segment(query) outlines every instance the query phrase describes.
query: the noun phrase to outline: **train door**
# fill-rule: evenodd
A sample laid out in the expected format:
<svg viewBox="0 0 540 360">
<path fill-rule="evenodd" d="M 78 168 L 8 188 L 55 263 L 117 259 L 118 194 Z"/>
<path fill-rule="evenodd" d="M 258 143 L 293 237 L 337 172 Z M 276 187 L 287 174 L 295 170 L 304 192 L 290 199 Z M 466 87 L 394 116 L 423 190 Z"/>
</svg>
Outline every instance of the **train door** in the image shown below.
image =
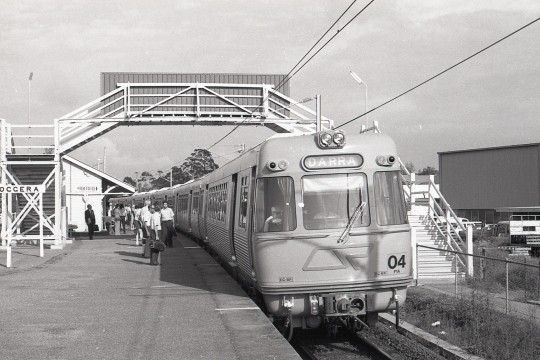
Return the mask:
<svg viewBox="0 0 540 360">
<path fill-rule="evenodd" d="M 255 165 L 252 169 L 251 175 L 249 196 L 248 201 L 248 230 L 249 228 L 248 237 L 249 253 L 251 273 L 253 277 L 255 273 L 254 270 L 254 264 L 255 260 L 254 259 L 255 253 L 253 247 L 253 229 L 255 209 L 254 200 L 255 202 L 256 176 L 256 167 Z"/>
<path fill-rule="evenodd" d="M 234 243 L 234 232 L 235 216 L 236 202 L 237 190 L 236 188 L 237 184 L 238 174 L 233 174 L 231 181 L 232 183 L 230 187 L 231 190 L 229 195 L 230 202 L 229 200 L 230 205 L 229 212 L 229 227 L 228 225 L 231 254 L 231 257 L 235 260 L 236 254 Z"/>
<path fill-rule="evenodd" d="M 237 174 L 237 178 L 235 194 L 235 220 L 231 227 L 234 231 L 233 237 L 238 267 L 244 273 L 248 279 L 251 277 L 251 258 L 249 241 L 250 229 L 249 208 L 249 204 L 251 181 L 251 169 L 241 171 Z"/>
<path fill-rule="evenodd" d="M 192 213 L 193 195 L 193 190 L 190 190 L 188 198 L 187 211 L 187 221 L 188 227 L 191 233 L 193 227 L 192 224 Z"/>
<path fill-rule="evenodd" d="M 203 228 L 202 240 L 206 242 L 208 239 L 208 224 L 209 218 L 208 220 L 209 198 L 209 194 L 208 189 L 209 191 L 209 186 L 207 183 L 204 190 L 203 189 L 204 194 L 203 203 L 204 208 L 202 213 L 204 225 Z"/>
<path fill-rule="evenodd" d="M 198 207 L 199 206 L 197 215 L 198 217 L 198 229 L 200 237 L 200 238 L 204 240 L 206 235 L 206 232 L 204 231 L 205 227 L 204 223 L 204 213 L 203 215 L 204 207 L 204 196 L 205 192 L 204 187 L 200 186 Z"/>
</svg>

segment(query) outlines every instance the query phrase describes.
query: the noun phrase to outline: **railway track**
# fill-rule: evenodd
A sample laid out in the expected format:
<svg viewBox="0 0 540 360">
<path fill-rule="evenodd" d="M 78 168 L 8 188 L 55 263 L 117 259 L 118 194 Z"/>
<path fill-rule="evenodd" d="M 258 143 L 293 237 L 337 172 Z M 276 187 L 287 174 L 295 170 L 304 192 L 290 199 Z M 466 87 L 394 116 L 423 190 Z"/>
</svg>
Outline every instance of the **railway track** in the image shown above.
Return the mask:
<svg viewBox="0 0 540 360">
<path fill-rule="evenodd" d="M 310 360 L 350 359 L 371 360 L 428 360 L 445 359 L 415 341 L 401 334 L 391 327 L 379 323 L 374 326 L 356 333 L 343 330 L 338 332 L 335 337 L 331 337 L 321 331 L 298 331 L 291 343 L 302 358 Z"/>
<path fill-rule="evenodd" d="M 347 333 L 349 334 L 342 334 L 333 339 L 329 339 L 325 337 L 316 337 L 306 338 L 310 334 L 300 334 L 300 337 L 292 341 L 293 346 L 302 358 L 306 360 L 346 359 L 375 360 L 397 360 L 377 344 L 359 334 Z"/>
</svg>

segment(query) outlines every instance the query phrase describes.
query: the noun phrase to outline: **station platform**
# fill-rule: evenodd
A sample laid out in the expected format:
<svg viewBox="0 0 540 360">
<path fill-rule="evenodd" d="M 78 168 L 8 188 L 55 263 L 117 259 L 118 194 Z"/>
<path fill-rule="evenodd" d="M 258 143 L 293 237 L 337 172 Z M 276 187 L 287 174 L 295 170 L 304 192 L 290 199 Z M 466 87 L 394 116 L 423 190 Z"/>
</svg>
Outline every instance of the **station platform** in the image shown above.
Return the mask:
<svg viewBox="0 0 540 360">
<path fill-rule="evenodd" d="M 5 268 L 6 252 L 0 252 L 0 318 L 0 359 L 254 359 L 301 359 L 294 350 L 241 288 L 211 256 L 188 238 L 178 235 L 174 240 L 174 247 L 166 249 L 160 258 L 161 266 L 149 266 L 149 260 L 141 257 L 142 248 L 136 246 L 133 237 L 112 237 L 90 240 L 76 240 L 64 250 L 45 250 L 45 257 L 40 258 L 38 247 L 18 247 L 13 250 L 13 267 Z"/>
</svg>

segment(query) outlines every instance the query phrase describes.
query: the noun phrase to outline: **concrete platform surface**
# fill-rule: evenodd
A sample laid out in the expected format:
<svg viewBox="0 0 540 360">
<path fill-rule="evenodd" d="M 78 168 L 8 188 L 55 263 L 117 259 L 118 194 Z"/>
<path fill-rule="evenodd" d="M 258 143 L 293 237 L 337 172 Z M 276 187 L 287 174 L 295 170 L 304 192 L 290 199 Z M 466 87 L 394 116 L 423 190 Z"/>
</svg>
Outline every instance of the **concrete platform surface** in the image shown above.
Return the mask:
<svg viewBox="0 0 540 360">
<path fill-rule="evenodd" d="M 141 247 L 136 247 L 131 239 L 113 237 L 99 240 L 76 240 L 64 250 L 45 250 L 45 258 L 40 258 L 38 248 L 14 248 L 12 269 L 5 268 L 5 252 L 1 252 L 0 271 L 0 359 L 263 359 L 299 359 L 298 355 L 239 286 L 214 260 L 211 256 L 189 239 L 177 236 L 173 247 L 162 253 L 160 266 L 149 266 L 149 260 L 141 257 Z"/>
</svg>

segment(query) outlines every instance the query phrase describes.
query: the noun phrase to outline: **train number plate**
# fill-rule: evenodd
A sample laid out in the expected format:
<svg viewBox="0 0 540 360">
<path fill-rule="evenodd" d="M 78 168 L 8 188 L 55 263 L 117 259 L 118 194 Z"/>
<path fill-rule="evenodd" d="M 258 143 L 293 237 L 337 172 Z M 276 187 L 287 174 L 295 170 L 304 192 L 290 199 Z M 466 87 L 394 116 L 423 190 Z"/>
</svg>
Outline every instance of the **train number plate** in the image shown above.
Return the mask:
<svg viewBox="0 0 540 360">
<path fill-rule="evenodd" d="M 396 254 L 388 254 L 386 259 L 386 263 L 387 269 L 375 272 L 374 275 L 376 276 L 391 275 L 406 274 L 408 271 L 406 267 L 406 258 L 405 253 L 400 253 Z"/>
<path fill-rule="evenodd" d="M 279 280 L 279 282 L 293 282 L 293 277 L 280 277 Z"/>
</svg>

